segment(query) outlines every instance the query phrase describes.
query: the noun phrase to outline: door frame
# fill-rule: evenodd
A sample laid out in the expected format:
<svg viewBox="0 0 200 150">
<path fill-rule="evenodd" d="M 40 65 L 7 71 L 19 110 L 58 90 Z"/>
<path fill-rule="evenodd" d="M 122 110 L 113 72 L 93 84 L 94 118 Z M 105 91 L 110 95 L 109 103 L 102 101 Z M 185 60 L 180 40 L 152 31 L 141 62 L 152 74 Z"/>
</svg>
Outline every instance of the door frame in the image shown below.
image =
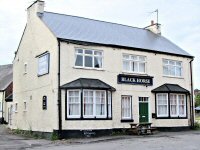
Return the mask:
<svg viewBox="0 0 200 150">
<path fill-rule="evenodd" d="M 148 122 L 151 122 L 152 121 L 150 115 L 151 110 L 149 109 L 151 108 L 150 105 L 150 97 L 148 96 L 138 96 L 138 120 L 140 123 L 140 117 L 139 119 L 140 115 L 140 108 L 139 107 L 140 103 L 142 103 L 144 102 L 140 102 L 139 99 L 141 97 L 149 98 L 147 99 L 149 100 L 145 103 L 148 103 Z"/>
</svg>

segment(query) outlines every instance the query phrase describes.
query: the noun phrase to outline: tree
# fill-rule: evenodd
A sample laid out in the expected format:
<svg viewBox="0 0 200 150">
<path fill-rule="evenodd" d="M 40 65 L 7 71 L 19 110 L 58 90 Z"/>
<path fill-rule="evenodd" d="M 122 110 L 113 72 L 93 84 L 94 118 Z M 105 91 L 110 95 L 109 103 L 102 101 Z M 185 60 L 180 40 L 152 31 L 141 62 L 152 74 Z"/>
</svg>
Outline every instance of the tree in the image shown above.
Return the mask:
<svg viewBox="0 0 200 150">
<path fill-rule="evenodd" d="M 195 104 L 196 108 L 198 106 L 200 106 L 200 93 L 196 95 L 195 98 Z"/>
</svg>

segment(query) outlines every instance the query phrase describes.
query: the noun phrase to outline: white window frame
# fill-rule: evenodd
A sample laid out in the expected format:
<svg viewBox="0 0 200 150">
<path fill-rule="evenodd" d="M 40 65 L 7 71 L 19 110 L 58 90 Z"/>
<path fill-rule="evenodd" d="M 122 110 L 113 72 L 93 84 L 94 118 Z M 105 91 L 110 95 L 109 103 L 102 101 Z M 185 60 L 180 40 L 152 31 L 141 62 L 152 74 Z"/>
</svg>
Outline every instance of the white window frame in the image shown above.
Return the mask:
<svg viewBox="0 0 200 150">
<path fill-rule="evenodd" d="M 43 76 L 41 75 L 49 74 L 50 62 L 50 53 L 46 53 L 38 57 L 38 68 L 37 72 L 38 76 Z M 40 63 L 41 59 L 44 57 L 48 57 L 47 58 L 46 62 L 43 62 L 42 63 L 46 63 L 47 67 L 46 65 L 47 69 L 46 67 L 44 72 L 42 72 L 40 71 L 41 67 L 40 69 L 41 65 L 40 67 L 41 63 L 41 62 Z"/>
<path fill-rule="evenodd" d="M 169 108 L 168 97 L 168 93 L 157 93 L 156 96 L 156 101 L 157 113 L 157 117 L 169 117 Z M 159 95 L 165 95 L 166 97 L 167 102 L 166 107 L 167 105 L 167 113 L 165 114 L 159 114 L 158 111 L 159 104 L 158 103 L 159 99 L 158 98 Z M 162 104 L 161 104 L 159 105 L 164 105 Z"/>
<path fill-rule="evenodd" d="M 122 68 L 123 72 L 133 73 L 140 74 L 146 74 L 147 70 L 147 58 L 146 56 L 138 55 L 129 54 L 123 53 L 122 56 Z M 145 67 L 144 65 L 144 72 L 140 72 L 139 62 L 140 63 L 144 63 Z M 138 67 L 138 71 L 134 71 L 133 68 L 133 62 L 137 62 L 138 64 L 137 63 Z M 124 67 L 124 61 L 127 61 L 129 64 L 129 70 L 125 70 Z M 144 61 L 139 60 L 140 57 L 144 57 Z M 131 57 L 137 57 L 137 60 L 132 59 Z M 129 57 L 128 59 L 123 57 L 126 55 Z"/>
<path fill-rule="evenodd" d="M 174 115 L 171 114 L 171 102 L 170 104 L 170 117 L 186 117 L 186 98 L 185 94 L 180 94 L 172 93 L 174 94 L 170 94 L 170 97 L 172 95 L 176 95 L 176 114 Z M 178 114 L 180 113 L 179 110 L 179 105 L 180 107 L 179 100 L 179 96 L 184 96 L 184 114 L 182 115 Z M 171 99 L 169 100 L 171 101 Z"/>
<path fill-rule="evenodd" d="M 165 76 L 172 77 L 176 77 L 181 78 L 183 75 L 183 62 L 181 61 L 167 59 L 163 59 L 162 61 L 163 65 L 163 75 Z M 164 67 L 174 67 L 175 68 L 174 73 L 175 71 L 175 75 L 170 74 L 169 70 L 168 68 L 168 72 L 169 73 L 165 74 L 164 69 Z M 179 75 L 181 76 L 177 75 L 176 68 L 180 68 L 181 69 L 181 73 L 180 71 L 181 75 Z M 174 62 L 176 64 L 174 65 L 170 64 L 170 62 Z M 181 63 L 181 66 L 176 65 L 177 63 Z M 163 62 L 165 61 L 169 62 L 166 64 Z"/>
<path fill-rule="evenodd" d="M 108 94 L 107 98 L 108 96 L 108 104 L 107 102 L 108 106 L 108 112 L 107 110 L 108 114 L 108 118 L 112 118 L 112 92 L 110 91 L 107 92 Z"/>
<path fill-rule="evenodd" d="M 81 116 L 81 90 L 79 89 L 74 89 L 72 90 L 67 90 L 67 118 L 80 118 Z M 69 92 L 72 91 L 78 91 L 79 93 L 79 110 L 80 114 L 78 115 L 70 115 L 69 112 Z"/>
<path fill-rule="evenodd" d="M 122 95 L 121 98 L 121 116 L 122 120 L 131 120 L 132 118 L 132 96 L 128 95 Z M 123 110 L 123 97 L 127 97 L 130 98 L 130 105 L 129 103 L 130 107 L 130 116 L 126 117 L 124 117 L 122 112 Z"/>
<path fill-rule="evenodd" d="M 75 52 L 74 67 L 77 68 L 90 69 L 103 70 L 104 66 L 104 54 L 102 50 L 85 49 L 83 48 L 75 48 Z M 102 67 L 98 68 L 97 69 L 94 65 L 95 57 L 101 57 L 102 62 L 100 63 L 102 63 Z M 92 58 L 92 67 L 86 67 L 85 64 L 85 56 L 91 56 Z M 76 66 L 76 59 L 77 55 L 79 55 L 83 57 L 83 63 L 82 61 L 83 65 L 81 66 Z M 86 50 L 91 51 L 92 51 L 92 54 L 85 54 L 85 51 L 88 51 Z M 100 52 L 101 54 L 102 55 L 97 55 L 93 54 L 96 52 Z M 79 49 L 83 51 L 83 53 L 77 53 L 77 49 L 78 51 Z"/>
<path fill-rule="evenodd" d="M 83 92 L 83 109 L 82 107 L 83 114 L 83 118 L 107 118 L 107 104 L 106 91 L 104 90 L 96 90 L 84 89 Z M 93 114 L 91 115 L 84 115 L 84 103 L 85 91 L 92 91 L 93 93 Z M 96 93 L 97 91 L 104 92 L 105 96 L 104 99 L 105 97 L 105 105 L 104 103 L 105 106 L 104 111 L 105 109 L 105 114 L 103 115 L 96 115 Z"/>
</svg>

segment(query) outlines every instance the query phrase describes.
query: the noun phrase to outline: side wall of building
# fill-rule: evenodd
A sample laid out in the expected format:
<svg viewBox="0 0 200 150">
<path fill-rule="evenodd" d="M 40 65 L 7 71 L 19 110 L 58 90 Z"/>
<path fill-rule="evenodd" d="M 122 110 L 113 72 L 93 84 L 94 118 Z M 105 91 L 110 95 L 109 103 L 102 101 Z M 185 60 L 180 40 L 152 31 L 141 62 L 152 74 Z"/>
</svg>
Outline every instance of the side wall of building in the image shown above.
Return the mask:
<svg viewBox="0 0 200 150">
<path fill-rule="evenodd" d="M 145 52 L 134 50 L 129 50 L 116 48 L 112 48 L 97 46 L 84 46 L 72 44 L 68 44 L 63 42 L 61 44 L 61 85 L 63 85 L 79 78 L 90 78 L 99 79 L 117 89 L 113 92 L 112 103 L 112 120 L 65 120 L 65 90 L 62 91 L 62 112 L 63 128 L 64 130 L 89 129 L 103 129 L 122 128 L 126 128 L 130 127 L 130 122 L 124 123 L 121 122 L 121 95 L 131 95 L 132 97 L 133 118 L 135 123 L 139 123 L 139 104 L 138 97 L 149 97 L 149 121 L 153 123 L 153 126 L 162 127 L 167 127 L 190 126 L 190 111 L 189 104 L 190 100 L 188 95 L 187 100 L 187 113 L 188 119 L 156 119 L 152 118 L 152 113 L 155 113 L 155 94 L 150 91 L 166 83 L 177 84 L 186 89 L 190 91 L 191 87 L 190 74 L 189 58 L 175 56 L 156 53 Z M 153 76 L 153 86 L 136 85 L 118 84 L 117 81 L 117 75 L 126 73 L 122 71 L 122 54 L 129 54 L 146 56 L 147 60 L 146 67 L 147 72 L 146 75 Z M 103 70 L 87 69 L 80 69 L 75 67 L 75 48 L 81 48 L 97 50 L 103 50 Z M 162 59 L 169 59 L 173 60 L 182 61 L 183 65 L 183 77 L 179 78 L 167 77 L 163 75 Z"/>
<path fill-rule="evenodd" d="M 37 15 L 36 9 L 34 5 L 27 10 L 28 13 L 27 24 L 19 46 L 18 51 L 13 62 L 13 81 L 14 85 L 13 90 L 13 119 L 12 123 L 11 128 L 15 129 L 30 130 L 34 131 L 51 132 L 55 129 L 58 129 L 57 96 L 58 87 L 57 83 L 57 75 L 58 69 L 57 65 L 58 51 L 58 46 L 57 39 L 52 33 L 40 19 Z M 50 55 L 49 68 L 49 73 L 42 76 L 38 76 L 38 58 L 37 56 L 42 54 L 47 51 Z M 47 110 L 43 110 L 42 102 L 43 96 L 47 96 Z M 26 110 L 24 105 L 24 103 L 26 101 Z M 26 66 L 26 72 L 25 69 L 25 64 Z"/>
</svg>

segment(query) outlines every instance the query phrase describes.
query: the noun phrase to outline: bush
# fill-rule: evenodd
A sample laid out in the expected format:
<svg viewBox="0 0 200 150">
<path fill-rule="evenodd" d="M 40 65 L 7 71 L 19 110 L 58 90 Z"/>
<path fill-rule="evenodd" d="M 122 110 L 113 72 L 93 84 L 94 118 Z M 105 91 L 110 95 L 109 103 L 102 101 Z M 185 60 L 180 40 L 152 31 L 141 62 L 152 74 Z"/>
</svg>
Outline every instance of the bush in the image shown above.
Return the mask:
<svg viewBox="0 0 200 150">
<path fill-rule="evenodd" d="M 51 135 L 51 140 L 54 141 L 59 139 L 58 134 L 53 132 Z"/>
<path fill-rule="evenodd" d="M 198 130 L 199 128 L 200 130 L 200 123 L 199 122 L 195 122 L 194 127 L 194 129 Z"/>
</svg>

